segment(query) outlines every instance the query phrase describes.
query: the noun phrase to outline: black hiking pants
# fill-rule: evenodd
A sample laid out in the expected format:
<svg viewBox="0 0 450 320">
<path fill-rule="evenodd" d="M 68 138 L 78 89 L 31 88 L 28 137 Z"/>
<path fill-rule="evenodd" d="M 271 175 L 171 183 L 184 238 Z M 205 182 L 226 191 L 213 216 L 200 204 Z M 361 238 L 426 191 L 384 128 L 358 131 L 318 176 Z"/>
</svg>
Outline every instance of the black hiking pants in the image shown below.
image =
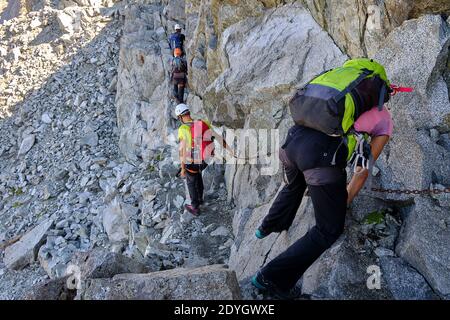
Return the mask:
<svg viewBox="0 0 450 320">
<path fill-rule="evenodd" d="M 184 103 L 184 93 L 185 87 L 184 83 L 180 83 L 178 84 L 174 84 L 173 91 L 173 93 L 175 97 L 176 98 L 178 103 Z"/>
<path fill-rule="evenodd" d="M 204 185 L 203 184 L 202 172 L 207 166 L 206 162 L 201 164 L 186 164 L 186 176 L 189 193 L 191 200 L 191 204 L 194 208 L 198 208 L 203 200 Z"/>
<path fill-rule="evenodd" d="M 264 232 L 280 232 L 288 229 L 292 224 L 303 197 L 305 191 L 308 186 L 314 209 L 316 225 L 312 228 L 301 238 L 294 243 L 285 251 L 268 263 L 261 271 L 264 278 L 270 281 L 282 290 L 288 290 L 292 288 L 304 273 L 322 253 L 332 245 L 343 232 L 346 212 L 347 195 L 345 170 L 347 150 L 346 146 L 340 144 L 340 138 L 333 138 L 314 130 L 295 125 L 290 131 L 287 139 L 280 152 L 280 158 L 285 169 L 287 183 L 277 196 L 261 226 Z M 315 170 L 320 167 L 319 174 L 310 175 L 311 169 Z M 329 166 L 334 156 L 336 160 L 336 166 Z M 304 172 L 308 174 L 306 180 Z"/>
</svg>

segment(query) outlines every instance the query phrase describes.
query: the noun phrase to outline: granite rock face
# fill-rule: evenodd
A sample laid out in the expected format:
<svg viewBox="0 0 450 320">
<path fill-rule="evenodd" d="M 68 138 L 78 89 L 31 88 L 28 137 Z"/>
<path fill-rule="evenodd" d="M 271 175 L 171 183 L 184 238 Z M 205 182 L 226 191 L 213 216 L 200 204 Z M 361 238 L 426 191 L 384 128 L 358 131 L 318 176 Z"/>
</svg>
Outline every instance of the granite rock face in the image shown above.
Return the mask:
<svg viewBox="0 0 450 320">
<path fill-rule="evenodd" d="M 320 72 L 340 65 L 350 57 L 369 56 L 383 63 L 393 84 L 415 87 L 413 93 L 394 96 L 388 104 L 394 120 L 394 133 L 372 172 L 374 187 L 401 189 L 447 188 L 450 184 L 450 110 L 449 99 L 450 75 L 448 1 L 291 0 L 147 0 L 143 1 L 75 0 L 54 2 L 29 0 L 0 4 L 0 191 L 0 250 L 6 254 L 0 265 L 0 297 L 13 298 L 26 291 L 36 298 L 71 299 L 73 292 L 66 291 L 64 277 L 73 270 L 74 257 L 80 257 L 87 286 L 78 295 L 87 299 L 235 299 L 241 297 L 236 279 L 247 289 L 250 276 L 306 233 L 314 224 L 314 210 L 310 199 L 306 195 L 290 230 L 258 241 L 254 234 L 283 183 L 277 151 L 292 123 L 287 104 L 293 93 Z M 303 292 L 320 299 L 449 299 L 448 218 L 449 199 L 446 193 L 418 197 L 414 194 L 378 193 L 363 190 L 350 209 L 344 235 L 312 265 L 303 277 Z M 177 126 L 169 76 L 170 51 L 167 38 L 176 23 L 181 24 L 187 37 L 185 45 L 189 70 L 186 98 L 195 117 L 208 118 L 217 129 L 257 129 L 246 133 L 258 136 L 257 142 L 250 145 L 243 164 L 211 165 L 205 170 L 205 204 L 198 218 L 183 209 L 189 202 L 184 181 L 176 177 L 178 171 Z M 366 284 L 377 275 L 367 270 L 379 270 L 380 289 L 372 290 Z M 253 147 L 262 148 L 266 139 L 272 148 L 265 160 Z M 246 297 L 260 299 L 266 296 L 244 289 Z M 50 227 L 41 229 L 41 221 L 55 221 Z M 228 264 L 230 269 L 219 267 L 214 264 Z M 36 236 L 23 235 L 29 231 Z"/>
<path fill-rule="evenodd" d="M 310 11 L 313 16 L 324 29 L 327 30 L 339 47 L 352 58 L 363 56 L 373 57 L 376 52 L 385 45 L 387 36 L 396 28 L 400 26 L 403 22 L 409 19 L 417 18 L 425 14 L 450 14 L 450 4 L 444 0 L 419 1 L 405 0 L 389 0 L 381 2 L 372 0 L 346 0 L 342 1 L 332 0 L 304 0 L 303 2 Z"/>
</svg>

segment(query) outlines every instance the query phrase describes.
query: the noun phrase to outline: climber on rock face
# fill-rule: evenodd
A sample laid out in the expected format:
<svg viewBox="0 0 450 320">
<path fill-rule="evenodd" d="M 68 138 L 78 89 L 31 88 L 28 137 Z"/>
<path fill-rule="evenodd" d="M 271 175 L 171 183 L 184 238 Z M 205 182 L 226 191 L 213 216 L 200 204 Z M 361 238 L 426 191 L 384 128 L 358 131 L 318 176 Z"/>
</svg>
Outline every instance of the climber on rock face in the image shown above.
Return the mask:
<svg viewBox="0 0 450 320">
<path fill-rule="evenodd" d="M 203 184 L 202 171 L 207 167 L 207 163 L 214 157 L 214 140 L 217 140 L 230 154 L 234 156 L 234 152 L 228 145 L 221 135 L 213 130 L 210 123 L 206 120 L 194 120 L 191 116 L 189 107 L 185 104 L 178 104 L 175 109 L 175 114 L 182 124 L 178 129 L 179 151 L 181 167 L 181 171 L 180 176 L 187 179 L 187 184 L 191 201 L 191 205 L 185 205 L 185 209 L 197 217 L 200 213 L 199 207 L 203 202 Z"/>
<path fill-rule="evenodd" d="M 169 40 L 169 44 L 172 51 L 174 54 L 175 49 L 181 49 L 182 55 L 182 56 L 186 55 L 184 53 L 184 47 L 185 35 L 181 33 L 182 29 L 182 27 L 178 24 L 176 24 L 174 28 L 175 32 L 170 35 Z"/>
<path fill-rule="evenodd" d="M 184 94 L 185 88 L 187 81 L 187 76 L 188 72 L 187 61 L 181 56 L 182 52 L 178 47 L 174 51 L 174 56 L 171 62 L 171 80 L 173 84 L 173 94 L 175 98 L 179 104 L 184 103 Z"/>
<path fill-rule="evenodd" d="M 343 232 L 347 206 L 363 187 L 368 177 L 371 166 L 379 156 L 392 133 L 393 127 L 391 115 L 384 105 L 389 99 L 392 90 L 383 66 L 372 60 L 366 59 L 354 59 L 346 62 L 342 67 L 327 71 L 315 78 L 304 88 L 298 91 L 290 102 L 291 113 L 296 124 L 290 128 L 285 142 L 280 151 L 280 159 L 284 167 L 287 180 L 286 185 L 279 193 L 255 234 L 257 238 L 262 239 L 274 232 L 278 233 L 290 229 L 307 187 L 308 187 L 314 209 L 316 225 L 286 250 L 263 267 L 252 279 L 253 285 L 260 289 L 267 290 L 278 297 L 288 299 L 297 297 L 300 291 L 296 284 L 303 274 L 325 250 L 332 246 Z M 354 174 L 348 186 L 346 168 L 348 162 L 352 164 Z"/>
</svg>

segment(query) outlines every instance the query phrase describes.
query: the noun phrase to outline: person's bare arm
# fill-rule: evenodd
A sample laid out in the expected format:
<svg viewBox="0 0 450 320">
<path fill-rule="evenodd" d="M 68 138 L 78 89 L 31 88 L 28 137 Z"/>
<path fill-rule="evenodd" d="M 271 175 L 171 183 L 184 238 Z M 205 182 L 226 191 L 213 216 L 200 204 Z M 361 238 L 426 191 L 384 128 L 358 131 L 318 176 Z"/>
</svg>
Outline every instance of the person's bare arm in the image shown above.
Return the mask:
<svg viewBox="0 0 450 320">
<path fill-rule="evenodd" d="M 179 149 L 179 154 L 181 166 L 181 170 L 180 175 L 183 179 L 184 178 L 186 173 L 185 165 L 186 161 L 186 144 L 185 140 L 180 140 Z"/>
<path fill-rule="evenodd" d="M 353 176 L 350 182 L 347 187 L 348 195 L 347 204 L 350 204 L 359 192 L 363 187 L 367 179 L 369 174 L 368 170 L 358 166 L 357 171 Z M 389 136 L 380 136 L 372 138 L 371 143 L 371 150 L 374 161 L 378 159 L 384 147 L 389 140 Z"/>
</svg>

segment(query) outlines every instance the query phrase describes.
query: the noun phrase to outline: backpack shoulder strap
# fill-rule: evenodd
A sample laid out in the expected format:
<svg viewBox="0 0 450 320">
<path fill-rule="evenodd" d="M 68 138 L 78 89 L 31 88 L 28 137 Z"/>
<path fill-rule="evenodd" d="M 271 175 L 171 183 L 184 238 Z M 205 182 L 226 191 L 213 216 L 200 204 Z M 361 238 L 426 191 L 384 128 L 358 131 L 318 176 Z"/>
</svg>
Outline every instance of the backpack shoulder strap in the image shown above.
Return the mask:
<svg viewBox="0 0 450 320">
<path fill-rule="evenodd" d="M 345 94 L 347 94 L 357 87 L 367 76 L 373 73 L 373 71 L 367 69 L 363 69 L 361 74 L 353 81 L 343 90 L 333 98 L 336 103 L 337 103 L 347 95 Z"/>
</svg>

